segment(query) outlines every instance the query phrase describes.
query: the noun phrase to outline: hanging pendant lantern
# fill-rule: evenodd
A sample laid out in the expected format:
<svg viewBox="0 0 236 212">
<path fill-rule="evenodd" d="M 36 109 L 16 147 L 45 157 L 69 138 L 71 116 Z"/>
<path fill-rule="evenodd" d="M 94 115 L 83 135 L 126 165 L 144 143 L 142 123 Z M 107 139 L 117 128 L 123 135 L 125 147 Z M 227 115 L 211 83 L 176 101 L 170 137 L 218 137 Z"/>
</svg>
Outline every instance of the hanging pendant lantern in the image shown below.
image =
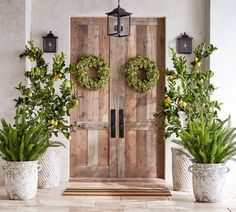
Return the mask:
<svg viewBox="0 0 236 212">
<path fill-rule="evenodd" d="M 108 36 L 123 37 L 129 36 L 130 34 L 131 16 L 133 14 L 126 11 L 122 8 L 120 6 L 120 0 L 118 0 L 118 7 L 108 13 L 106 13 L 107 17 L 107 34 Z"/>
</svg>

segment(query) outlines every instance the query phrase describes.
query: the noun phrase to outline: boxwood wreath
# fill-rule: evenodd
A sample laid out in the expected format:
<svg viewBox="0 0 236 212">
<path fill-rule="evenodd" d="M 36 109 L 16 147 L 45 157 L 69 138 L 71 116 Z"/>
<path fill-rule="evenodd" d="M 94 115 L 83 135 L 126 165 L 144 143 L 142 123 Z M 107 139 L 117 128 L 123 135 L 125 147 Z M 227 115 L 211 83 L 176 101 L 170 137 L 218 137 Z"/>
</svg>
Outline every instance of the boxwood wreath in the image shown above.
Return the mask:
<svg viewBox="0 0 236 212">
<path fill-rule="evenodd" d="M 74 72 L 75 75 L 81 87 L 88 88 L 86 89 L 96 90 L 100 89 L 105 86 L 109 78 L 110 72 L 108 65 L 107 65 L 103 59 L 93 55 L 89 55 L 82 57 L 77 64 L 75 69 Z M 89 77 L 88 72 L 91 68 L 94 68 L 97 72 L 97 77 L 93 79 Z"/>
<path fill-rule="evenodd" d="M 126 80 L 129 86 L 134 88 L 136 91 L 141 92 L 145 92 L 152 89 L 156 84 L 159 78 L 159 72 L 157 67 L 153 61 L 146 57 L 141 56 L 137 56 L 133 58 L 126 64 L 125 68 L 125 72 Z M 140 70 L 142 70 L 146 71 L 146 79 L 143 80 L 138 78 L 138 73 L 136 73 Z"/>
</svg>

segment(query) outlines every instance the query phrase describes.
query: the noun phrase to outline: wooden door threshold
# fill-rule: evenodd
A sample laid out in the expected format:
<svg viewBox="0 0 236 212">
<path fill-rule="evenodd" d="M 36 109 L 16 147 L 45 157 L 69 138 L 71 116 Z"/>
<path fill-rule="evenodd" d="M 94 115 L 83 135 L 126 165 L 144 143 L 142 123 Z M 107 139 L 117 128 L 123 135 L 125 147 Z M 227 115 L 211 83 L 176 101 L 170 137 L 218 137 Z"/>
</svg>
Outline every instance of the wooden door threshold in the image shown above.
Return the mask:
<svg viewBox="0 0 236 212">
<path fill-rule="evenodd" d="M 136 182 L 153 183 L 164 184 L 166 183 L 164 179 L 156 178 L 94 178 L 90 177 L 92 178 L 87 177 L 89 178 L 70 178 L 69 181 L 72 182 Z"/>
</svg>

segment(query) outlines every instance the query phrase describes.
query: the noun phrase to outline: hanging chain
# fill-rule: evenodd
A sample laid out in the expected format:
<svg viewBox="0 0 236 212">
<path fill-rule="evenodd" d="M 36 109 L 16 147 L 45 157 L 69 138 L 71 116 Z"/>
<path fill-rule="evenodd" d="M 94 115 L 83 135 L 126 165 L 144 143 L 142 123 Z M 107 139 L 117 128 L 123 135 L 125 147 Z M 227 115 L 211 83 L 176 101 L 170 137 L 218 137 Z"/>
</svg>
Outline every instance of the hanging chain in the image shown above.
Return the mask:
<svg viewBox="0 0 236 212">
<path fill-rule="evenodd" d="M 120 7 L 120 0 L 118 0 L 118 4 Z"/>
</svg>

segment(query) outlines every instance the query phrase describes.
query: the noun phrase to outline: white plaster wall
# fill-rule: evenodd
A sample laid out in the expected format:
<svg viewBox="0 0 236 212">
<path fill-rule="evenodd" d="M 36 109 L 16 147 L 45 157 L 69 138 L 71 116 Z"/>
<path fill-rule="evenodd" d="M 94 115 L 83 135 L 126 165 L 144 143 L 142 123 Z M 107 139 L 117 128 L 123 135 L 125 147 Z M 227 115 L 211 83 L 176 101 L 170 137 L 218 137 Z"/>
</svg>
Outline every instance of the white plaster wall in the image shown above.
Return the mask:
<svg viewBox="0 0 236 212">
<path fill-rule="evenodd" d="M 207 27 L 208 0 L 130 0 L 122 0 L 121 5 L 128 11 L 133 12 L 135 17 L 166 17 L 166 65 L 171 68 L 171 61 L 168 48 L 175 46 L 175 39 L 180 33 L 187 32 L 189 35 L 194 37 L 194 46 L 206 40 L 207 36 L 206 25 Z M 32 0 L 32 38 L 38 45 L 42 46 L 42 36 L 46 34 L 51 30 L 59 37 L 59 41 L 58 50 L 66 53 L 67 57 L 67 64 L 69 63 L 70 49 L 70 17 L 94 17 L 98 16 L 99 17 L 104 16 L 105 13 L 117 6 L 117 0 Z M 69 174 L 69 148 L 61 150 L 62 162 L 62 180 L 68 180 Z M 170 150 L 171 142 L 166 142 L 166 179 L 169 183 L 171 180 L 171 154 Z M 50 61 L 51 55 L 47 53 L 47 57 Z"/>
<path fill-rule="evenodd" d="M 214 97 L 223 103 L 222 107 L 222 111 L 220 113 L 221 118 L 226 118 L 231 114 L 231 122 L 233 127 L 236 127 L 236 110 L 235 106 L 236 100 L 236 70 L 235 59 L 236 41 L 235 43 L 236 35 L 236 0 L 211 0 L 210 7 L 210 42 L 217 46 L 219 50 L 212 55 L 210 62 L 210 68 L 215 72 L 214 82 L 218 88 Z M 231 169 L 231 170 L 227 177 L 226 186 L 236 186 L 236 162 L 229 162 L 228 165 Z"/>
<path fill-rule="evenodd" d="M 13 99 L 17 97 L 18 93 L 14 88 L 20 81 L 24 82 L 24 72 L 25 62 L 19 60 L 19 55 L 24 47 L 25 41 L 25 0 L 0 0 L 0 118 L 5 117 L 8 121 L 12 121 L 15 113 L 14 105 L 15 106 Z M 4 180 L 4 176 L 0 167 L 0 184 L 3 184 Z"/>
</svg>

